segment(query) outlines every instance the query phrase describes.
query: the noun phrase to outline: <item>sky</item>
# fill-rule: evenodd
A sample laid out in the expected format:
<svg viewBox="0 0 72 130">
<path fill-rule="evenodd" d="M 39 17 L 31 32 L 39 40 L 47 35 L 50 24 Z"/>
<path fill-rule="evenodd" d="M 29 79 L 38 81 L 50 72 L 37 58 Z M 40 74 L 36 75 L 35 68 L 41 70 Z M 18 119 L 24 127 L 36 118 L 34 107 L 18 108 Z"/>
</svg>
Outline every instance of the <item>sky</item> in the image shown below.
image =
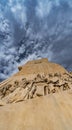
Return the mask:
<svg viewBox="0 0 72 130">
<path fill-rule="evenodd" d="M 72 71 L 72 0 L 0 0 L 0 81 L 1 81 L 7 78 L 18 71 L 17 66 L 25 64 L 28 60 L 32 60 L 42 58 L 48 58 L 50 62 L 51 61 L 60 64 L 65 67 L 68 71 Z"/>
</svg>

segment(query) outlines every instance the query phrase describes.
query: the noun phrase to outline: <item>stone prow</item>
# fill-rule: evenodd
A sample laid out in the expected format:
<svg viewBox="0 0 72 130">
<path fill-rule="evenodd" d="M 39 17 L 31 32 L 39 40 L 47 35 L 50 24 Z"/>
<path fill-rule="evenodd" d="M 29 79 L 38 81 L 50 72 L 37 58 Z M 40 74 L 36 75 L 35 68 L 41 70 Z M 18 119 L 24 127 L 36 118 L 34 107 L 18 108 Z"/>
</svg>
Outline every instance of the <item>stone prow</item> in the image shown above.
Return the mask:
<svg viewBox="0 0 72 130">
<path fill-rule="evenodd" d="M 48 63 L 48 59 L 47 58 L 43 58 L 43 59 L 34 60 L 30 61 L 28 61 L 25 65 L 31 65 L 40 64 L 44 62 L 44 63 Z M 20 72 L 22 70 L 24 66 L 23 64 L 23 66 L 19 66 L 18 69 Z"/>
<path fill-rule="evenodd" d="M 20 66 L 18 67 L 19 71 L 15 76 L 22 75 L 26 76 L 31 75 L 43 74 L 44 72 L 44 74 L 55 73 L 61 73 L 61 74 L 63 73 L 67 73 L 67 70 L 63 67 L 60 65 L 55 63 L 49 62 L 47 58 L 42 58 L 44 59 L 32 60 L 34 61 L 29 61 L 25 64 L 22 66 Z"/>
</svg>

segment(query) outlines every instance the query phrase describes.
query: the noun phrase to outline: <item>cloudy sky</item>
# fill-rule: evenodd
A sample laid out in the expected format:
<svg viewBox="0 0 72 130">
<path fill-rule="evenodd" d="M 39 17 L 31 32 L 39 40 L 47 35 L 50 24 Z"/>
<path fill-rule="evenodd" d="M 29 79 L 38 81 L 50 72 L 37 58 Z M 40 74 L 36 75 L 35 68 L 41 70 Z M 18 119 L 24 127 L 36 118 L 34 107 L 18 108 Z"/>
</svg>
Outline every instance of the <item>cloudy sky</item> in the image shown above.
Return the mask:
<svg viewBox="0 0 72 130">
<path fill-rule="evenodd" d="M 70 71 L 72 70 L 72 0 L 0 0 L 0 81 L 1 81 L 7 78 L 18 71 L 17 68 L 18 66 L 23 64 L 30 60 L 47 57 L 49 60 L 60 64 Z"/>
</svg>

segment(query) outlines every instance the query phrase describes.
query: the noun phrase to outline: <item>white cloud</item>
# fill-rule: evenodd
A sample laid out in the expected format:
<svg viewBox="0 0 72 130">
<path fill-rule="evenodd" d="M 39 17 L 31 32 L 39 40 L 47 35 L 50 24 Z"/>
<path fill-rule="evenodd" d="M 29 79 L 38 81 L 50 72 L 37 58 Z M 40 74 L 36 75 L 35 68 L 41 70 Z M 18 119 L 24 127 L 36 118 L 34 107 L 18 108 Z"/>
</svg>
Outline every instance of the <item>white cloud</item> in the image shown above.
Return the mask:
<svg viewBox="0 0 72 130">
<path fill-rule="evenodd" d="M 18 12 L 16 11 L 21 11 L 22 8 L 20 4 L 19 3 L 17 4 L 16 5 L 11 7 L 11 11 L 14 13 Z"/>
<path fill-rule="evenodd" d="M 12 13 L 13 13 L 13 15 L 15 18 L 17 22 L 20 22 L 18 23 L 22 26 L 23 25 L 24 26 L 27 20 L 26 15 L 26 8 L 23 3 L 24 1 L 25 0 L 19 1 L 21 0 L 9 0 L 9 4 L 8 4 L 10 8 Z"/>
<path fill-rule="evenodd" d="M 36 8 L 36 12 L 37 16 L 38 16 L 42 18 L 45 16 L 47 16 L 49 14 L 52 7 L 52 1 L 48 0 L 45 0 L 45 3 L 44 0 L 40 0 L 42 1 L 38 1 L 38 6 Z"/>
<path fill-rule="evenodd" d="M 55 0 L 56 7 L 57 6 L 61 5 L 60 4 L 60 0 Z"/>
<path fill-rule="evenodd" d="M 25 50 L 25 45 L 23 43 L 22 45 L 19 49 L 19 54 L 23 54 Z"/>
<path fill-rule="evenodd" d="M 24 22 L 25 24 L 27 19 L 26 18 L 26 8 L 23 6 L 19 4 L 16 5 L 11 7 L 11 11 L 12 11 L 16 20 L 20 23 L 22 24 L 20 25 L 24 25 Z"/>
<path fill-rule="evenodd" d="M 70 7 L 72 8 L 72 0 L 69 0 L 68 2 Z"/>
</svg>

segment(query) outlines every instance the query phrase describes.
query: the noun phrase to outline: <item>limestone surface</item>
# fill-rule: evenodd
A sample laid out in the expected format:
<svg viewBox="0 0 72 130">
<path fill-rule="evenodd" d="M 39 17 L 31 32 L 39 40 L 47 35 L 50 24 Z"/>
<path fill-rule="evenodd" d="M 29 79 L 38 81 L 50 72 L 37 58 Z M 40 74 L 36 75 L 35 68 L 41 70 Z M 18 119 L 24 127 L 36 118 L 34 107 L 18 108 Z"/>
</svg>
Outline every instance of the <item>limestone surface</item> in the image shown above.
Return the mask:
<svg viewBox="0 0 72 130">
<path fill-rule="evenodd" d="M 49 62 L 46 58 L 44 59 L 42 59 L 28 62 L 23 66 L 18 67 L 19 70 L 20 71 L 8 79 L 0 83 L 0 130 L 72 130 L 72 110 L 71 112 L 72 106 L 72 74 L 70 73 L 61 66 L 57 64 Z"/>
</svg>

